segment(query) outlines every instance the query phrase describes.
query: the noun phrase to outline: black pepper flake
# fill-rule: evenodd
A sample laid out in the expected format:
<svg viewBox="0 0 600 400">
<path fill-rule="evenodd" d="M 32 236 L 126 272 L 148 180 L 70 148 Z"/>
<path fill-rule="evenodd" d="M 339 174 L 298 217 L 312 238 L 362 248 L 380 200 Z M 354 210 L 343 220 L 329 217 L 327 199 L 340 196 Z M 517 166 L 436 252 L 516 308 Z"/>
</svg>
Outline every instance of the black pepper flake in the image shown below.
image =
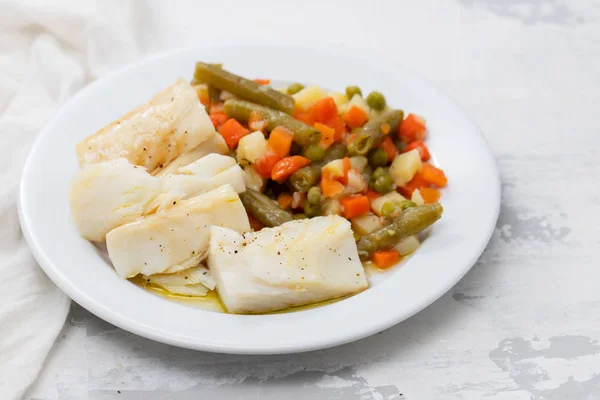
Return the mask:
<svg viewBox="0 0 600 400">
<path fill-rule="evenodd" d="M 184 280 L 185 278 L 187 281 L 188 277 L 189 276 L 185 276 Z"/>
<path fill-rule="evenodd" d="M 171 102 L 174 101 L 174 97 L 172 97 L 171 100 Z"/>
<path fill-rule="evenodd" d="M 238 250 L 235 250 L 234 253 L 237 254 L 238 252 Z"/>
<path fill-rule="evenodd" d="M 192 251 L 193 256 L 195 253 L 195 251 Z"/>
<path fill-rule="evenodd" d="M 145 146 L 143 149 L 143 151 L 146 151 L 147 150 Z"/>
<path fill-rule="evenodd" d="M 150 279 L 147 279 L 147 282 L 150 282 Z"/>
<path fill-rule="evenodd" d="M 348 257 L 349 261 L 352 261 L 351 257 Z"/>
<path fill-rule="evenodd" d="M 173 205 L 177 204 L 176 203 L 176 201 L 173 201 Z"/>
<path fill-rule="evenodd" d="M 116 393 L 121 394 L 121 391 L 119 390 L 116 391 L 118 392 Z"/>
<path fill-rule="evenodd" d="M 277 255 L 281 255 L 280 250 L 279 252 L 278 250 Z"/>
</svg>

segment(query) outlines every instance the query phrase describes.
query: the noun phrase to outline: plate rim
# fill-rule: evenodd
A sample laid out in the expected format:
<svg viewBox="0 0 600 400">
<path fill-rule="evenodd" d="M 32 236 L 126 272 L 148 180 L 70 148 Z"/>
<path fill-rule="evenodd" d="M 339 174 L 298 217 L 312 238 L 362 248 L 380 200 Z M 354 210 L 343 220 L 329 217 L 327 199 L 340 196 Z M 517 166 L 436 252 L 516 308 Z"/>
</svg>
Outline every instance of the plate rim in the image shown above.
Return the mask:
<svg viewBox="0 0 600 400">
<path fill-rule="evenodd" d="M 395 317 L 381 318 L 379 323 L 364 328 L 333 342 L 321 342 L 317 340 L 309 344 L 279 343 L 270 348 L 258 348 L 227 346 L 204 342 L 191 342 L 175 335 L 166 336 L 159 330 L 124 318 L 90 298 L 60 273 L 53 260 L 49 258 L 30 230 L 30 222 L 23 206 L 22 198 L 26 197 L 26 181 L 32 167 L 34 150 L 40 145 L 41 138 L 48 134 L 50 128 L 57 120 L 61 112 L 77 103 L 81 96 L 114 77 L 157 60 L 192 51 L 231 46 L 277 47 L 300 48 L 307 50 L 323 50 L 347 57 L 363 59 L 375 54 L 368 50 L 349 47 L 341 48 L 322 43 L 263 41 L 228 41 L 215 41 L 199 46 L 177 49 L 150 55 L 116 69 L 85 86 L 60 107 L 39 133 L 31 147 L 23 167 L 18 194 L 18 212 L 20 224 L 25 238 L 34 257 L 40 266 L 49 277 L 67 296 L 98 317 L 120 328 L 140 336 L 171 345 L 210 352 L 236 354 L 254 354 L 259 355 L 297 353 L 332 347 L 355 341 L 382 331 L 410 318 L 440 298 L 462 279 L 480 258 L 491 239 L 497 224 L 501 203 L 501 180 L 497 162 L 486 138 L 478 127 L 453 98 L 443 91 L 437 88 L 435 84 L 414 72 L 386 59 L 381 60 L 381 55 L 376 56 L 385 66 L 399 71 L 431 89 L 450 102 L 453 106 L 472 126 L 485 149 L 490 162 L 489 168 L 496 181 L 490 187 L 493 191 L 494 204 L 490 205 L 493 223 L 489 224 L 486 235 L 460 272 L 452 280 L 448 280 L 444 288 L 414 304 L 409 311 Z"/>
</svg>

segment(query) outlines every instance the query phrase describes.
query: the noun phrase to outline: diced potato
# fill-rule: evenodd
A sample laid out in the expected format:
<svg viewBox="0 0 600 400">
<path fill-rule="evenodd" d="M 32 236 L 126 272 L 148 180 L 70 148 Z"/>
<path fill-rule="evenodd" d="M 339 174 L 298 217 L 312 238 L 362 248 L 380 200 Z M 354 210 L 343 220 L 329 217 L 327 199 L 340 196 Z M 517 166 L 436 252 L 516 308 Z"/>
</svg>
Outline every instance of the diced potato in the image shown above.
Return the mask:
<svg viewBox="0 0 600 400">
<path fill-rule="evenodd" d="M 343 160 L 341 159 L 331 161 L 324 166 L 322 168 L 323 171 L 328 170 L 331 174 L 333 178 L 343 177 L 344 173 Z"/>
<path fill-rule="evenodd" d="M 322 206 L 322 210 L 324 215 L 340 215 L 341 213 L 341 205 L 339 201 L 335 199 L 328 199 L 323 202 Z"/>
<path fill-rule="evenodd" d="M 256 131 L 240 139 L 237 151 L 237 161 L 241 164 L 252 164 L 264 156 L 267 150 L 267 142 L 262 132 Z"/>
<path fill-rule="evenodd" d="M 352 218 L 351 222 L 353 230 L 360 235 L 365 235 L 370 233 L 384 226 L 383 224 L 378 216 L 373 214 L 366 214 L 364 215 Z"/>
<path fill-rule="evenodd" d="M 308 110 L 313 105 L 319 100 L 323 98 L 327 97 L 327 93 L 319 86 L 308 86 L 298 92 L 292 96 L 294 98 L 296 107 L 304 111 Z"/>
<path fill-rule="evenodd" d="M 331 92 L 327 94 L 329 95 L 328 96 L 332 97 L 335 103 L 338 110 L 339 111 L 341 107 L 348 103 L 349 99 L 347 98 L 346 94 L 337 92 Z"/>
<path fill-rule="evenodd" d="M 425 204 L 424 200 L 421 194 L 419 189 L 417 189 L 413 191 L 411 199 L 417 206 L 420 206 Z"/>
<path fill-rule="evenodd" d="M 350 158 L 351 168 L 357 170 L 361 173 L 363 173 L 364 169 L 366 168 L 368 164 L 368 160 L 366 157 L 362 156 L 355 156 Z"/>
<path fill-rule="evenodd" d="M 339 110 L 342 114 L 348 111 L 352 106 L 356 106 L 361 109 L 367 113 L 369 113 L 369 108 L 366 102 L 362 96 L 358 94 L 355 94 L 350 101 L 342 106 Z"/>
<path fill-rule="evenodd" d="M 354 170 L 350 170 L 348 173 L 348 177 L 347 192 L 352 194 L 361 192 L 365 190 L 367 186 L 366 182 L 362 175 L 358 171 Z"/>
<path fill-rule="evenodd" d="M 288 86 L 284 86 L 282 87 L 276 88 L 274 89 L 285 94 L 287 94 L 288 88 Z"/>
<path fill-rule="evenodd" d="M 397 186 L 402 186 L 409 182 L 419 170 L 422 164 L 419 151 L 415 149 L 408 152 L 398 155 L 394 160 L 389 169 L 389 171 Z"/>
<path fill-rule="evenodd" d="M 393 191 L 391 192 L 379 197 L 371 202 L 371 210 L 380 217 L 382 214 L 382 208 L 385 203 L 392 202 L 399 203 L 407 199 L 397 192 Z"/>
<path fill-rule="evenodd" d="M 247 188 L 253 189 L 257 191 L 263 191 L 266 181 L 266 179 L 261 176 L 256 170 L 253 166 L 244 166 L 243 175 L 246 187 Z"/>
<path fill-rule="evenodd" d="M 412 253 L 418 249 L 421 244 L 416 234 L 412 236 L 408 236 L 397 244 L 394 248 L 401 256 L 406 256 Z"/>
<path fill-rule="evenodd" d="M 369 119 L 372 119 L 382 115 L 383 114 L 388 112 L 392 110 L 391 109 L 390 107 L 386 105 L 386 106 L 384 109 L 379 111 L 371 108 L 370 110 L 369 108 Z"/>
</svg>

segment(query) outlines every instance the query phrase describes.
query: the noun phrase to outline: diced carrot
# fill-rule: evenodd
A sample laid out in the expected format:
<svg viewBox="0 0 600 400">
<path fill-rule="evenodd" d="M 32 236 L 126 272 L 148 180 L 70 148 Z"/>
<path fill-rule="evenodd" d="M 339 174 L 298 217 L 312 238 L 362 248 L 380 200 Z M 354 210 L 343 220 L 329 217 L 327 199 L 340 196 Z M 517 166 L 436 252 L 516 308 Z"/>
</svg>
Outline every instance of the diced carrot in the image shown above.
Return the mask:
<svg viewBox="0 0 600 400">
<path fill-rule="evenodd" d="M 377 198 L 382 196 L 381 195 L 381 194 L 369 188 L 368 188 L 365 195 L 367 196 L 370 202 L 371 202 Z"/>
<path fill-rule="evenodd" d="M 294 112 L 293 117 L 298 120 L 307 124 L 308 125 L 313 126 L 316 120 L 314 113 L 312 108 L 307 111 L 303 111 L 297 108 Z"/>
<path fill-rule="evenodd" d="M 398 150 L 396 146 L 390 136 L 385 136 L 381 142 L 379 146 L 382 149 L 387 153 L 388 158 L 388 162 L 392 162 L 394 159 L 398 154 Z"/>
<path fill-rule="evenodd" d="M 441 194 L 438 190 L 434 188 L 430 188 L 426 187 L 419 190 L 423 199 L 426 204 L 429 204 L 437 202 L 440 198 Z"/>
<path fill-rule="evenodd" d="M 423 164 L 420 172 L 422 176 L 425 181 L 438 187 L 443 187 L 447 185 L 447 179 L 444 172 L 440 169 L 436 167 L 431 164 Z"/>
<path fill-rule="evenodd" d="M 325 149 L 329 148 L 334 141 L 335 137 L 335 129 L 318 122 L 314 124 L 315 128 L 321 132 L 321 139 L 319 145 Z"/>
<path fill-rule="evenodd" d="M 369 117 L 367 112 L 356 106 L 353 106 L 345 113 L 343 118 L 346 124 L 351 128 L 361 127 L 363 125 L 368 121 Z"/>
<path fill-rule="evenodd" d="M 197 94 L 200 102 L 206 107 L 208 107 L 210 104 L 210 100 L 208 94 L 207 95 L 206 91 L 197 91 Z"/>
<path fill-rule="evenodd" d="M 335 117 L 327 121 L 325 125 L 326 125 L 335 130 L 334 142 L 342 142 L 345 137 L 347 133 L 346 125 L 341 117 L 336 115 Z"/>
<path fill-rule="evenodd" d="M 267 178 L 271 178 L 271 173 L 275 164 L 283 158 L 271 152 L 269 152 L 260 159 L 255 163 L 255 169 L 262 177 Z"/>
<path fill-rule="evenodd" d="M 380 251 L 373 253 L 372 259 L 375 264 L 378 268 L 388 268 L 393 265 L 397 263 L 401 258 L 399 253 L 395 250 L 388 250 L 384 251 Z"/>
<path fill-rule="evenodd" d="M 262 85 L 269 85 L 271 81 L 270 79 L 254 79 L 254 83 L 255 82 Z"/>
<path fill-rule="evenodd" d="M 285 210 L 291 206 L 293 200 L 293 196 L 291 194 L 287 193 L 281 193 L 277 199 L 279 204 L 281 208 Z"/>
<path fill-rule="evenodd" d="M 311 163 L 310 159 L 300 156 L 296 155 L 296 156 L 285 157 L 276 163 L 273 168 L 271 174 L 271 179 L 281 182 L 288 178 L 291 174 L 299 169 L 304 167 Z"/>
<path fill-rule="evenodd" d="M 248 214 L 248 218 L 249 220 L 250 226 L 254 231 L 258 231 L 262 229 L 264 226 L 261 222 L 256 219 L 250 214 Z"/>
<path fill-rule="evenodd" d="M 416 140 L 424 140 L 427 134 L 425 120 L 421 117 L 415 114 L 409 114 L 406 119 L 402 121 L 398 129 L 398 137 L 406 143 L 410 143 Z"/>
<path fill-rule="evenodd" d="M 347 185 L 348 183 L 348 172 L 350 171 L 351 167 L 351 163 L 349 158 L 345 156 L 342 160 L 343 164 L 343 176 L 338 179 L 343 185 Z"/>
<path fill-rule="evenodd" d="M 414 176 L 412 180 L 407 183 L 403 186 L 398 188 L 398 191 L 404 196 L 408 198 L 412 196 L 413 191 L 417 189 L 421 190 L 422 189 L 429 186 L 429 183 L 424 180 L 422 175 L 419 171 Z"/>
<path fill-rule="evenodd" d="M 252 111 L 249 118 L 248 123 L 249 128 L 253 131 L 263 131 L 267 124 L 263 119 L 261 113 L 256 111 Z"/>
<path fill-rule="evenodd" d="M 335 180 L 327 179 L 321 179 L 321 189 L 324 197 L 333 197 L 343 192 L 344 186 L 339 182 Z"/>
<path fill-rule="evenodd" d="M 424 142 L 420 140 L 417 140 L 407 145 L 403 152 L 407 152 L 416 149 L 419 151 L 420 155 L 422 161 L 427 161 L 431 158 L 430 153 L 427 147 L 424 143 Z"/>
<path fill-rule="evenodd" d="M 271 131 L 268 141 L 268 147 L 276 154 L 281 158 L 286 157 L 289 153 L 291 146 L 293 137 L 293 133 L 280 125 Z"/>
<path fill-rule="evenodd" d="M 209 117 L 214 126 L 216 130 L 230 118 L 225 114 L 221 112 L 219 113 L 210 113 Z"/>
<path fill-rule="evenodd" d="M 333 98 L 331 97 L 327 97 L 317 101 L 312 107 L 317 122 L 324 123 L 330 120 L 336 116 L 338 112 L 337 107 Z"/>
<path fill-rule="evenodd" d="M 210 106 L 210 113 L 223 113 L 224 111 L 224 102 L 213 102 Z"/>
<path fill-rule="evenodd" d="M 227 144 L 230 149 L 235 149 L 237 146 L 240 139 L 248 134 L 249 130 L 245 128 L 236 120 L 232 118 L 228 120 L 220 127 L 219 132 L 225 140 Z"/>
<path fill-rule="evenodd" d="M 350 219 L 354 217 L 362 215 L 369 212 L 370 207 L 370 203 L 368 197 L 364 195 L 357 195 L 344 198 L 340 201 L 342 207 L 342 211 L 343 215 L 346 219 Z"/>
<path fill-rule="evenodd" d="M 380 128 L 384 135 L 390 134 L 391 128 L 390 124 L 386 122 L 387 123 L 383 123 Z"/>
</svg>

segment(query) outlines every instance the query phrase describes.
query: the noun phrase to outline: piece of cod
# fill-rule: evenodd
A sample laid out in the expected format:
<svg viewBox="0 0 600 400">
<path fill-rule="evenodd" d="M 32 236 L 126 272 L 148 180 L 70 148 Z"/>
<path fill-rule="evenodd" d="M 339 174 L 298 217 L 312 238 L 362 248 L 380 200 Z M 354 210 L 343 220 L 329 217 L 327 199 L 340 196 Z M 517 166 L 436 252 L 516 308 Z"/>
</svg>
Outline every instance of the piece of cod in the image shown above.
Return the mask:
<svg viewBox="0 0 600 400">
<path fill-rule="evenodd" d="M 125 159 L 117 159 L 85 166 L 72 180 L 70 190 L 70 201 L 72 216 L 81 235 L 88 240 L 99 242 L 104 241 L 107 233 L 113 229 L 124 224 L 136 221 L 159 210 L 176 205 L 179 201 L 230 183 L 236 192 L 243 192 L 245 188 L 243 172 L 232 157 L 215 154 L 210 154 L 181 169 L 181 175 L 171 175 L 152 176 L 142 167 L 132 165 Z"/>
<path fill-rule="evenodd" d="M 106 236 L 107 250 L 114 267 L 120 277 L 129 278 L 138 274 L 149 275 L 160 273 L 172 273 L 196 266 L 206 257 L 208 251 L 211 226 L 226 227 L 233 232 L 242 233 L 250 230 L 248 217 L 239 197 L 230 185 L 225 185 L 216 189 L 179 202 L 170 208 L 163 209 L 136 222 L 123 225 L 112 230 Z"/>
<path fill-rule="evenodd" d="M 191 85 L 180 77 L 176 83 L 155 95 L 149 102 L 130 112 L 77 144 L 76 150 L 80 166 L 120 158 L 127 158 L 132 164 L 145 167 L 150 173 L 165 166 L 180 155 L 196 148 L 215 134 L 215 129 Z"/>
<path fill-rule="evenodd" d="M 368 287 L 368 282 L 357 252 L 357 248 L 349 222 L 340 216 L 332 215 L 288 222 L 280 226 L 242 235 L 232 230 L 218 227 L 211 228 L 211 233 L 208 266 L 215 279 L 219 295 L 228 312 L 240 314 L 269 312 L 331 299 L 359 292 Z"/>
</svg>

